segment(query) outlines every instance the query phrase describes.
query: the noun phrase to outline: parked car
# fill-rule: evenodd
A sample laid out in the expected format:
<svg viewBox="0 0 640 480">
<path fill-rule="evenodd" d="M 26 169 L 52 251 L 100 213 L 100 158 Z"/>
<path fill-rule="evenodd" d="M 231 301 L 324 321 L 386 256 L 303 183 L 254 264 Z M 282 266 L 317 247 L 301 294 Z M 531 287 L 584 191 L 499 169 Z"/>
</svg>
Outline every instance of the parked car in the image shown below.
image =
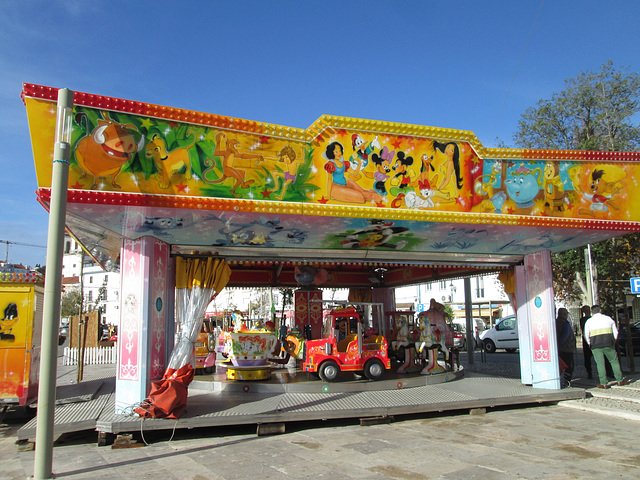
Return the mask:
<svg viewBox="0 0 640 480">
<path fill-rule="evenodd" d="M 59 334 L 58 345 L 60 345 L 60 346 L 64 344 L 69 334 L 69 330 L 68 326 L 59 326 Z"/>
<path fill-rule="evenodd" d="M 631 336 L 634 356 L 640 356 L 640 321 L 639 321 L 630 325 Z M 619 327 L 619 332 L 617 342 L 617 347 L 619 355 L 626 355 L 627 333 L 626 326 L 623 325 Z"/>
<path fill-rule="evenodd" d="M 453 343 L 454 347 L 464 350 L 466 349 L 466 341 L 467 339 L 466 326 L 460 323 L 453 323 L 449 325 L 453 331 Z M 475 347 L 475 341 L 474 343 L 474 349 Z"/>
<path fill-rule="evenodd" d="M 515 314 L 503 318 L 498 321 L 493 328 L 484 331 L 480 334 L 480 338 L 483 343 L 485 351 L 489 353 L 493 353 L 498 349 L 504 349 L 508 352 L 514 352 L 519 347 L 519 343 L 517 323 Z"/>
</svg>

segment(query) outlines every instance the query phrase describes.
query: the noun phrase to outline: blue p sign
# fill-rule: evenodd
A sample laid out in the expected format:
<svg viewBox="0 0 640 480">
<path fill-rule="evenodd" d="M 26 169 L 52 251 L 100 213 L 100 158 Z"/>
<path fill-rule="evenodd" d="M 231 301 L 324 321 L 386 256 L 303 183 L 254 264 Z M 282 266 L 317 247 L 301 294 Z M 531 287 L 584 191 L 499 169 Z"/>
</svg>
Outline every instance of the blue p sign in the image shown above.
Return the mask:
<svg viewBox="0 0 640 480">
<path fill-rule="evenodd" d="M 631 293 L 636 294 L 640 294 L 640 277 L 634 277 L 636 278 L 631 278 L 630 281 Z"/>
</svg>

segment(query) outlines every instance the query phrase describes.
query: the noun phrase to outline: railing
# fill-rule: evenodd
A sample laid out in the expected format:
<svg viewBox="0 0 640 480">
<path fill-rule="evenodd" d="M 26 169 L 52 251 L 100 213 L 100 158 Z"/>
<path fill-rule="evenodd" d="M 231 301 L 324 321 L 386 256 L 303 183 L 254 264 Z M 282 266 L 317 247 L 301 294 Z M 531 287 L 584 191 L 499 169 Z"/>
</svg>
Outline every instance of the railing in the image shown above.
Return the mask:
<svg viewBox="0 0 640 480">
<path fill-rule="evenodd" d="M 92 347 L 84 349 L 84 365 L 105 364 L 109 364 L 116 363 L 117 359 L 117 350 L 115 345 L 108 347 Z M 63 355 L 63 365 L 77 365 L 78 363 L 79 353 L 78 348 L 65 347 Z"/>
</svg>

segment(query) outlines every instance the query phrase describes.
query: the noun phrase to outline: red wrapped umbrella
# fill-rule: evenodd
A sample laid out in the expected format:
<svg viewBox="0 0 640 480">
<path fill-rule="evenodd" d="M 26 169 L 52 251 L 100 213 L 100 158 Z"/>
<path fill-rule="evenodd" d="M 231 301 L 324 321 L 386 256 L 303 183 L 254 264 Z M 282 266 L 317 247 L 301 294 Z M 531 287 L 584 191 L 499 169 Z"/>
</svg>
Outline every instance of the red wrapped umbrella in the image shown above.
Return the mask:
<svg viewBox="0 0 640 480">
<path fill-rule="evenodd" d="M 161 380 L 153 382 L 149 396 L 134 411 L 143 417 L 178 419 L 186 407 L 188 387 L 194 376 L 194 358 L 195 342 L 200 331 L 202 321 L 207 305 L 228 283 L 231 271 L 226 261 L 212 258 L 200 259 L 177 257 L 176 268 L 176 314 L 180 321 L 178 341 L 173 350 L 165 374 Z"/>
</svg>

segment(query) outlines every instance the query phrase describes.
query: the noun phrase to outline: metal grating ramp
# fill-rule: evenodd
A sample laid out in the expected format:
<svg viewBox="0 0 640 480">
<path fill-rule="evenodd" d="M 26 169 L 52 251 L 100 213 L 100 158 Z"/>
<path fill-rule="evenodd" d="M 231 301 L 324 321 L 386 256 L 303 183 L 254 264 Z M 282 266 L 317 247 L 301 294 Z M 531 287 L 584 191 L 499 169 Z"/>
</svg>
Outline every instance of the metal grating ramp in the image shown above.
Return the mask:
<svg viewBox="0 0 640 480">
<path fill-rule="evenodd" d="M 96 392 L 88 395 L 90 399 L 84 400 L 85 395 L 77 395 L 78 401 L 65 403 L 57 403 L 55 408 L 54 417 L 54 434 L 55 436 L 65 433 L 91 429 L 95 429 L 97 421 L 107 405 L 113 402 L 113 397 L 115 389 L 115 376 L 109 379 L 100 380 L 100 386 Z M 19 440 L 34 438 L 35 436 L 37 421 L 36 416 L 18 430 L 17 435 Z M 91 382 L 90 392 L 94 385 Z"/>
<path fill-rule="evenodd" d="M 444 376 L 439 379 L 435 376 L 393 379 L 391 385 L 381 382 L 362 382 L 359 391 L 357 382 L 323 384 L 320 380 L 310 379 L 298 388 L 290 384 L 286 389 L 260 388 L 258 383 L 237 384 L 232 388 L 190 389 L 186 411 L 179 420 L 155 419 L 142 419 L 135 414 L 125 415 L 115 414 L 115 378 L 106 381 L 92 401 L 56 406 L 55 433 L 93 429 L 110 433 L 132 432 L 140 430 L 157 430 L 287 422 L 397 415 L 449 411 L 486 407 L 557 401 L 584 398 L 585 390 L 574 388 L 555 390 L 537 389 L 521 384 L 519 379 L 473 375 L 467 378 L 460 375 L 451 380 L 452 376 Z M 20 439 L 34 438 L 35 432 L 35 420 L 25 425 L 17 434 Z"/>
</svg>

